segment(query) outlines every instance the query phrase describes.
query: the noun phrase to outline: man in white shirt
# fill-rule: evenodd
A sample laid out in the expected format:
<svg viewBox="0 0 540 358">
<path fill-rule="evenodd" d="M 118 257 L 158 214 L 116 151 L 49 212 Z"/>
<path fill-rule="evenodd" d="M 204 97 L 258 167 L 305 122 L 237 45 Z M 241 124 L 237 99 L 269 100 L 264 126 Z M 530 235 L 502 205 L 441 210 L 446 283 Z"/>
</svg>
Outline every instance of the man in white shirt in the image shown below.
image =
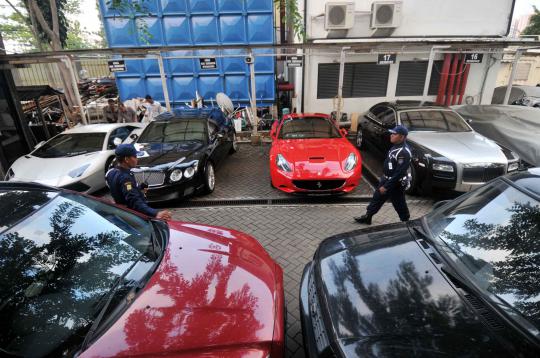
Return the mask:
<svg viewBox="0 0 540 358">
<path fill-rule="evenodd" d="M 145 109 L 144 117 L 143 118 L 142 122 L 144 123 L 148 123 L 154 120 L 156 116 L 157 116 L 165 111 L 164 110 L 160 103 L 156 101 L 154 101 L 150 95 L 146 95 L 145 100 L 142 105 Z"/>
</svg>

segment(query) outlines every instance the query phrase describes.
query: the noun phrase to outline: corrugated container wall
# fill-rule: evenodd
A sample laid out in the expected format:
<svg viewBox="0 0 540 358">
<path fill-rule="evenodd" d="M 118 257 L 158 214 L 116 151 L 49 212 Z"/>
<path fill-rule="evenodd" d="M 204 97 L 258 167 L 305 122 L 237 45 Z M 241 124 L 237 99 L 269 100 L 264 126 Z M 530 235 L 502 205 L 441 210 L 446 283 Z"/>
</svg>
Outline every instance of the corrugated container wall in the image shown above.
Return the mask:
<svg viewBox="0 0 540 358">
<path fill-rule="evenodd" d="M 272 44 L 274 40 L 273 15 L 273 0 L 147 0 L 138 2 L 145 6 L 144 13 L 122 16 L 115 10 L 109 9 L 110 0 L 99 0 L 106 34 L 110 47 L 189 46 L 207 45 L 210 49 L 201 51 L 162 51 L 171 106 L 177 107 L 194 98 L 196 90 L 208 103 L 214 98 L 218 92 L 225 92 L 235 103 L 248 104 L 250 98 L 249 85 L 249 68 L 244 59 L 246 52 L 242 50 L 213 50 L 212 45 L 231 45 Z M 158 63 L 155 57 L 142 60 L 126 60 L 127 72 L 116 72 L 117 83 L 121 100 L 125 100 L 135 97 L 143 97 L 147 94 L 164 104 L 164 97 Z M 275 97 L 274 74 L 274 58 L 270 56 L 256 56 L 262 54 L 272 54 L 272 49 L 260 49 L 255 51 L 256 92 L 258 104 L 273 102 Z M 217 69 L 201 69 L 198 58 L 178 59 L 166 59 L 170 56 L 189 56 L 212 57 L 218 55 L 226 56 L 217 59 Z"/>
</svg>

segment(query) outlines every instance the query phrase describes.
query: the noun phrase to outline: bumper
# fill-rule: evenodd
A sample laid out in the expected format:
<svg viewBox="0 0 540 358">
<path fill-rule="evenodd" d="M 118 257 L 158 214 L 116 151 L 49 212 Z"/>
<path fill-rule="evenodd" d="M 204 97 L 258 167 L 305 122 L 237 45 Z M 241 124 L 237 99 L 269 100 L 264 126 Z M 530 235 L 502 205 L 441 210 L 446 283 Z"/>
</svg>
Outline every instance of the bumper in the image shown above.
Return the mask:
<svg viewBox="0 0 540 358">
<path fill-rule="evenodd" d="M 506 166 L 500 168 L 500 173 L 489 175 L 482 175 L 475 179 L 468 179 L 464 174 L 464 168 L 460 165 L 455 166 L 455 173 L 450 177 L 444 177 L 449 174 L 444 173 L 441 175 L 432 171 L 428 172 L 425 180 L 428 187 L 458 191 L 459 192 L 467 192 L 477 188 L 494 179 L 500 176 L 507 174 Z"/>
<path fill-rule="evenodd" d="M 155 202 L 175 200 L 181 199 L 195 194 L 198 188 L 197 184 L 195 180 L 189 180 L 191 181 L 181 182 L 177 184 L 166 184 L 161 186 L 153 187 L 149 187 L 147 191 L 146 196 L 148 202 Z"/>
<path fill-rule="evenodd" d="M 296 178 L 291 175 L 291 177 L 274 168 L 271 172 L 271 180 L 274 187 L 284 192 L 289 193 L 318 194 L 332 194 L 347 193 L 352 191 L 359 185 L 361 177 L 361 167 L 358 167 L 355 171 L 348 175 L 328 177 L 308 177 Z"/>
</svg>

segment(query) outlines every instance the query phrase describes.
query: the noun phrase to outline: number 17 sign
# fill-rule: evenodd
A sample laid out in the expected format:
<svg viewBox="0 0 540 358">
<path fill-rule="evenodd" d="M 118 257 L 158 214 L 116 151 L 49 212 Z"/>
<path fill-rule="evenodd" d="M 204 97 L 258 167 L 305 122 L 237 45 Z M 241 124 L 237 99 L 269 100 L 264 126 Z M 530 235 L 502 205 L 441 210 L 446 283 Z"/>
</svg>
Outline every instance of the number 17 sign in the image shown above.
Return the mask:
<svg viewBox="0 0 540 358">
<path fill-rule="evenodd" d="M 378 65 L 382 65 L 395 64 L 396 62 L 396 54 L 378 54 L 378 58 L 377 63 Z"/>
</svg>

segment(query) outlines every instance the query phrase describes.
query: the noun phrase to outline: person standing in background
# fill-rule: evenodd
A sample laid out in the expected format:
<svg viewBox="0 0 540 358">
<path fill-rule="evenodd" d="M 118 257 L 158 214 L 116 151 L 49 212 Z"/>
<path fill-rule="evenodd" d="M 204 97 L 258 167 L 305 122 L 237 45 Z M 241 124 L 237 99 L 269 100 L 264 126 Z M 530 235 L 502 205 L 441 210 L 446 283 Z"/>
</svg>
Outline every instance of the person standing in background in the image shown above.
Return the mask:
<svg viewBox="0 0 540 358">
<path fill-rule="evenodd" d="M 111 98 L 111 99 L 108 100 L 108 106 L 106 106 L 103 110 L 103 112 L 104 116 L 108 123 L 116 123 L 118 120 L 118 111 L 115 104 L 115 100 Z"/>
<path fill-rule="evenodd" d="M 121 123 L 126 123 L 137 122 L 137 116 L 135 111 L 133 108 L 125 106 L 124 102 L 119 101 L 118 108 L 118 122 Z"/>
<path fill-rule="evenodd" d="M 142 122 L 144 123 L 148 123 L 153 121 L 155 117 L 164 112 L 163 108 L 159 102 L 153 100 L 153 99 L 150 95 L 146 95 L 144 103 L 142 105 L 145 109 L 144 117 L 143 118 Z"/>
</svg>

